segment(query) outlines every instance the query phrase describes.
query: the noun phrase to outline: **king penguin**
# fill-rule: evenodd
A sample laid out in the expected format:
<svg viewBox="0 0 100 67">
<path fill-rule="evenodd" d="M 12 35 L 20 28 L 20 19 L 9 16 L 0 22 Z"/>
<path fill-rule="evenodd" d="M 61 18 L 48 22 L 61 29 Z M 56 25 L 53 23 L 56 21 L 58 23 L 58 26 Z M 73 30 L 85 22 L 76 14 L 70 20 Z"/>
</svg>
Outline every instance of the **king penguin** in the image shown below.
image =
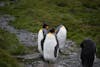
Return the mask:
<svg viewBox="0 0 100 67">
<path fill-rule="evenodd" d="M 67 31 L 64 25 L 59 25 L 56 30 L 56 33 L 59 44 L 59 48 L 61 49 L 64 48 L 66 39 L 67 33 Z"/>
<path fill-rule="evenodd" d="M 45 61 L 48 61 L 55 62 L 58 56 L 59 50 L 59 44 L 57 38 L 55 34 L 55 29 L 54 28 L 50 29 L 50 30 L 46 36 L 45 39 L 44 43 L 44 47 L 43 56 Z"/>
<path fill-rule="evenodd" d="M 42 56 L 43 54 L 43 45 L 45 37 L 48 32 L 48 25 L 44 23 L 42 29 L 39 30 L 38 35 L 38 51 L 39 51 Z"/>
</svg>

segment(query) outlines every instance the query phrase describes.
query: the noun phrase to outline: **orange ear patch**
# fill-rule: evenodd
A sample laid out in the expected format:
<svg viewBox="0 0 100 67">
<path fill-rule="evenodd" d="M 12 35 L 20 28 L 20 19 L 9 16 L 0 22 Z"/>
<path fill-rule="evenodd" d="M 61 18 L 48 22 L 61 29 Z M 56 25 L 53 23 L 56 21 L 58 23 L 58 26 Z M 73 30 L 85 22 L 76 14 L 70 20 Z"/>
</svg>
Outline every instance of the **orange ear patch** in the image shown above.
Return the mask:
<svg viewBox="0 0 100 67">
<path fill-rule="evenodd" d="M 52 33 L 48 33 L 48 35 L 50 38 L 53 34 Z"/>
<path fill-rule="evenodd" d="M 60 28 L 65 29 L 65 27 L 63 26 Z"/>
<path fill-rule="evenodd" d="M 38 30 L 41 32 L 42 32 L 42 29 Z"/>
</svg>

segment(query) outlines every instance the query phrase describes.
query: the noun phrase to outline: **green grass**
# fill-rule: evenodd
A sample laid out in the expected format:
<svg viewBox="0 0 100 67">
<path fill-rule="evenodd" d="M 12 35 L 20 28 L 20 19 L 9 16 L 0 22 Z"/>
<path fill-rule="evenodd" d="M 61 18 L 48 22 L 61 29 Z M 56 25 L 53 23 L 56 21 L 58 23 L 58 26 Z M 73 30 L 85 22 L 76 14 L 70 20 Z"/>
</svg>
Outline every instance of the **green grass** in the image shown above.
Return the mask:
<svg viewBox="0 0 100 67">
<path fill-rule="evenodd" d="M 51 27 L 52 27 L 56 26 L 60 24 L 64 24 L 68 29 L 68 39 L 72 39 L 72 40 L 76 41 L 77 44 L 80 44 L 83 39 L 87 38 L 87 37 L 92 39 L 96 42 L 97 46 L 97 54 L 99 58 L 100 56 L 100 47 L 99 42 L 100 44 L 100 38 L 99 40 L 100 36 L 100 1 L 98 0 L 84 0 L 86 1 L 82 0 L 19 0 L 15 3 L 10 3 L 9 0 L 5 2 L 9 2 L 9 4 L 7 6 L 3 7 L 0 8 L 0 13 L 3 14 L 10 14 L 16 17 L 16 19 L 15 21 L 10 23 L 10 25 L 11 25 L 18 29 L 25 29 L 29 31 L 35 32 L 39 32 L 38 31 L 40 28 L 43 22 L 47 22 L 50 26 Z"/>
<path fill-rule="evenodd" d="M 16 36 L 15 35 L 1 29 L 0 30 L 0 67 L 19 67 L 17 60 L 14 58 L 11 57 L 14 55 L 21 55 L 26 53 L 27 49 L 21 44 L 19 42 Z"/>
<path fill-rule="evenodd" d="M 11 55 L 2 49 L 0 49 L 0 67 L 20 67 L 18 64 L 18 63 L 15 58 L 12 58 Z"/>
<path fill-rule="evenodd" d="M 25 49 L 27 49 L 21 44 L 20 44 L 16 36 L 15 35 L 1 29 L 0 30 L 0 49 L 3 49 L 7 51 L 11 54 L 15 55 L 24 54 L 25 53 Z"/>
<path fill-rule="evenodd" d="M 16 59 L 14 58 L 12 58 L 11 54 L 13 54 L 17 52 L 16 50 L 19 50 L 17 49 L 19 44 L 17 39 L 16 39 L 14 35 L 2 30 L 1 28 L 0 30 L 0 66 L 3 67 L 18 67 L 18 64 Z M 20 53 L 20 52 L 19 51 L 19 53 Z"/>
<path fill-rule="evenodd" d="M 12 57 L 18 55 L 22 55 L 30 53 L 34 53 L 38 51 L 36 49 L 38 48 L 36 47 L 25 47 L 24 45 L 20 44 L 16 36 L 14 35 L 16 34 L 12 34 L 8 32 L 3 30 L 0 28 L 0 67 L 20 67 L 20 65 L 18 65 L 18 61 L 14 58 Z"/>
</svg>

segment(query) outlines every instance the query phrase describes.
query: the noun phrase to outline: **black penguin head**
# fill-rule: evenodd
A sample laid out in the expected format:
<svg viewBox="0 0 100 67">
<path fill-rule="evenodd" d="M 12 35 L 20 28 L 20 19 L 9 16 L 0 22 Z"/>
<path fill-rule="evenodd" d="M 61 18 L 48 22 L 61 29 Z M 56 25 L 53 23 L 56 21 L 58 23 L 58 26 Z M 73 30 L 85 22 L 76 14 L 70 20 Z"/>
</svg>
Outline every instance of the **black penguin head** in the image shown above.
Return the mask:
<svg viewBox="0 0 100 67">
<path fill-rule="evenodd" d="M 45 23 L 43 23 L 43 28 L 44 28 L 48 29 L 48 25 Z"/>
<path fill-rule="evenodd" d="M 81 48 L 84 48 L 90 46 L 88 47 L 92 47 L 94 45 L 95 46 L 96 45 L 94 41 L 93 43 L 93 40 L 89 38 L 85 38 L 87 39 L 84 39 L 80 45 L 81 45 Z"/>
<path fill-rule="evenodd" d="M 53 28 L 52 28 L 48 31 L 51 33 L 55 33 L 55 29 Z"/>
</svg>

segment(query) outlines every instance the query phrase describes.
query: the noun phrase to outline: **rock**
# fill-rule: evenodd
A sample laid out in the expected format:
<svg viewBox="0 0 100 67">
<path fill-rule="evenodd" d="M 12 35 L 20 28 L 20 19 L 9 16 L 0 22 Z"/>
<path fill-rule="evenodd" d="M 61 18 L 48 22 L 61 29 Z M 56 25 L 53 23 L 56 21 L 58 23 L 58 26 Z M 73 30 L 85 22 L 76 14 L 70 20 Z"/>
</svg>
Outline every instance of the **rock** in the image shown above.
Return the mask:
<svg viewBox="0 0 100 67">
<path fill-rule="evenodd" d="M 6 5 L 5 2 L 0 2 L 0 7 L 4 7 Z"/>
<path fill-rule="evenodd" d="M 37 44 L 37 34 L 35 32 L 34 34 L 31 32 L 24 30 L 20 29 L 22 30 L 19 30 L 15 28 L 14 27 L 9 25 L 8 23 L 15 20 L 15 17 L 13 17 L 10 15 L 2 15 L 4 16 L 0 17 L 0 27 L 5 30 L 11 33 L 13 33 L 17 36 L 19 41 L 20 41 L 20 43 L 24 44 L 26 46 L 36 46 Z"/>
<path fill-rule="evenodd" d="M 30 32 L 23 30 L 19 30 L 19 32 L 18 30 L 16 34 L 20 42 L 24 44 L 26 46 L 32 46 L 37 45 L 37 38 L 36 40 L 37 34 L 34 35 L 32 32 Z"/>
<path fill-rule="evenodd" d="M 36 54 L 34 54 L 30 56 L 30 55 L 25 57 L 28 59 L 32 59 L 29 61 L 27 61 L 24 63 L 25 65 L 26 67 L 30 66 L 35 67 L 80 67 L 79 55 L 76 51 L 75 49 L 73 52 L 70 50 L 69 50 L 71 47 L 71 49 L 74 48 L 78 48 L 76 46 L 72 46 L 72 44 L 75 45 L 75 42 L 74 44 L 72 43 L 69 44 L 71 45 L 67 44 L 64 46 L 68 45 L 70 46 L 63 49 L 64 50 L 68 51 L 68 54 L 60 54 L 56 62 L 54 63 L 49 63 L 49 64 L 41 59 L 36 58 L 38 59 L 34 61 L 31 61 L 35 55 L 36 57 Z M 69 41 L 70 40 L 66 41 L 69 42 Z M 32 62 L 30 64 L 30 61 Z M 28 63 L 26 64 L 25 64 L 26 62 Z M 71 40 L 70 42 L 72 42 Z M 67 52 L 66 51 L 66 53 L 67 53 Z M 69 48 L 69 47 L 70 47 L 70 48 Z M 67 48 L 68 48 L 68 49 L 67 49 Z"/>
<path fill-rule="evenodd" d="M 36 59 L 40 58 L 42 56 L 38 53 L 36 54 L 32 54 L 24 56 L 24 58 L 25 60 Z"/>
<path fill-rule="evenodd" d="M 4 20 L 9 22 L 10 21 L 15 21 L 16 18 L 13 16 L 6 14 L 7 15 L 3 15 Z"/>
</svg>

